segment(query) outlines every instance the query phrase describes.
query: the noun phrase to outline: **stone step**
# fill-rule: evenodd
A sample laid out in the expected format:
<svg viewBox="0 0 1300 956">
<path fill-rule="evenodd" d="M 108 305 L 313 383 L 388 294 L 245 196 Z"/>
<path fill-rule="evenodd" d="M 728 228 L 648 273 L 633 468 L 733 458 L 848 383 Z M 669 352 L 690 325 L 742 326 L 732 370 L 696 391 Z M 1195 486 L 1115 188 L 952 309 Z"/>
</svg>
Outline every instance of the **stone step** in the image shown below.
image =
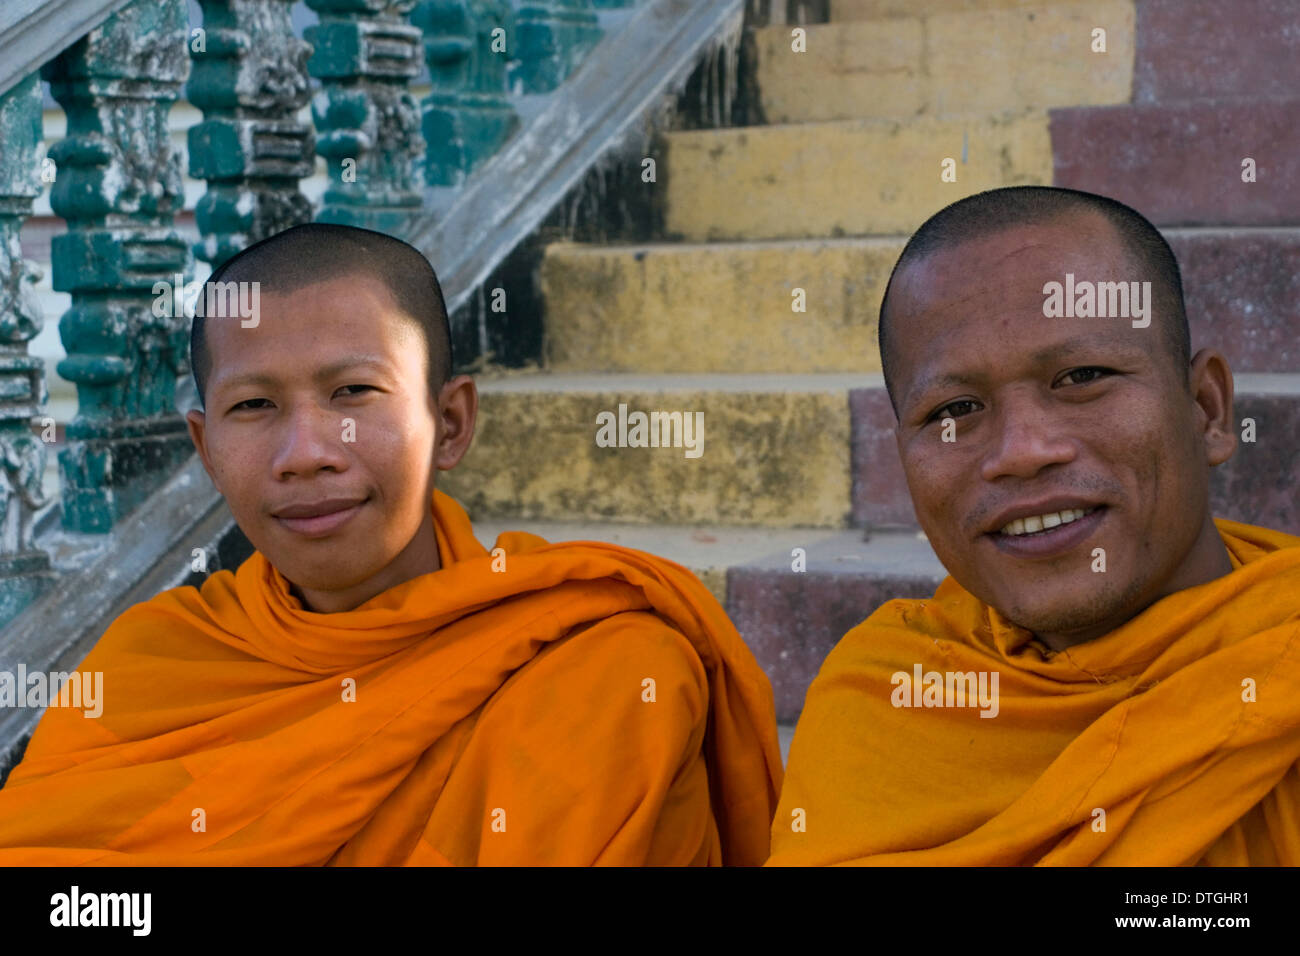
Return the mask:
<svg viewBox="0 0 1300 956">
<path fill-rule="evenodd" d="M 910 233 L 928 216 L 956 199 L 985 189 L 1022 183 L 1051 184 L 1106 194 L 1132 205 L 1160 226 L 1300 226 L 1300 100 L 1198 102 L 1172 105 L 1125 105 L 918 118 L 909 121 L 861 120 L 680 132 L 666 136 L 665 237 L 684 241 L 727 241 Z M 953 159 L 957 182 L 941 181 L 941 162 Z M 1243 160 L 1255 161 L 1254 182 L 1243 182 Z"/>
<path fill-rule="evenodd" d="M 1137 7 L 1137 56 L 1134 69 L 1133 100 L 1140 104 L 1229 97 L 1256 98 L 1282 98 L 1295 96 L 1300 87 L 1300 20 L 1294 0 L 1236 0 L 1228 6 L 1220 0 L 1144 0 Z"/>
<path fill-rule="evenodd" d="M 855 375 L 522 375 L 500 380 L 481 379 L 482 407 L 478 436 L 465 462 L 439 480 L 482 520 L 613 520 L 626 522 L 827 528 L 843 527 L 914 528 L 916 522 L 893 436 L 894 416 L 878 372 Z M 1236 375 L 1235 420 L 1254 419 L 1256 442 L 1241 442 L 1233 459 L 1211 472 L 1214 514 L 1300 534 L 1300 503 L 1293 486 L 1300 464 L 1300 374 L 1245 373 Z M 702 411 L 705 425 L 700 458 L 685 458 L 687 448 L 599 448 L 595 443 L 597 413 L 617 413 L 620 402 L 630 411 Z M 55 496 L 59 444 L 48 449 L 46 491 Z"/>
<path fill-rule="evenodd" d="M 1300 498 L 1296 491 L 1296 478 L 1300 471 L 1300 374 L 1247 373 L 1234 376 L 1234 417 L 1238 424 L 1238 448 L 1230 460 L 1211 471 L 1211 507 L 1215 516 L 1257 524 L 1300 535 Z M 884 388 L 856 389 L 850 395 L 852 427 L 853 525 L 895 527 L 915 525 L 915 517 L 893 434 L 895 419 Z M 1254 419 L 1254 443 L 1243 442 L 1244 419 Z"/>
<path fill-rule="evenodd" d="M 770 123 L 796 123 L 865 117 L 898 117 L 989 112 L 1035 107 L 1128 103 L 1132 95 L 1135 14 L 1132 0 L 1044 3 L 1031 6 L 973 7 L 964 3 L 951 10 L 919 11 L 912 15 L 806 26 L 805 50 L 794 51 L 790 24 L 755 30 L 759 88 L 765 119 Z M 1107 30 L 1106 53 L 1092 53 L 1092 30 L 1099 26 Z"/>
<path fill-rule="evenodd" d="M 908 234 L 936 211 L 963 196 L 1003 185 L 1052 183 L 1052 148 L 1046 113 L 1038 109 L 996 114 L 918 118 L 907 120 L 857 120 L 669 133 L 666 138 L 665 238 L 689 241 L 714 241 Z M 956 182 L 941 181 L 944 160 L 952 160 Z"/>
<path fill-rule="evenodd" d="M 1167 228 L 1163 230 L 1179 262 L 1194 349 L 1211 345 L 1226 354 L 1234 372 L 1300 372 L 1300 228 Z"/>
<path fill-rule="evenodd" d="M 629 246 L 591 246 L 556 243 L 547 247 L 541 270 L 548 366 L 558 371 L 661 372 L 878 372 L 877 321 L 880 299 L 905 239 L 893 236 L 876 238 L 789 240 L 736 243 L 663 243 Z M 793 312 L 795 289 L 804 291 L 806 312 Z"/>
<path fill-rule="evenodd" d="M 893 17 L 914 16 L 944 13 L 989 11 L 1045 6 L 1044 0 L 829 0 L 829 19 L 832 23 Z M 1045 0 L 1050 3 L 1056 0 Z"/>
<path fill-rule="evenodd" d="M 795 720 L 786 720 L 788 721 L 778 722 L 778 739 L 781 752 L 783 766 L 788 766 L 790 748 L 792 741 L 795 728 Z"/>
<path fill-rule="evenodd" d="M 1258 524 L 1300 535 L 1300 495 L 1297 491 L 1297 478 L 1300 474 L 1300 375 L 1243 374 L 1235 378 L 1235 418 L 1238 423 L 1238 447 L 1233 457 L 1211 473 L 1211 504 L 1216 516 Z M 1242 420 L 1251 417 L 1255 422 L 1255 442 L 1242 442 Z"/>
<path fill-rule="evenodd" d="M 801 548 L 809 555 L 827 543 L 862 539 L 862 532 L 831 529 L 710 525 L 628 524 L 616 518 L 612 521 L 564 521 L 480 518 L 471 513 L 475 534 L 484 545 L 490 548 L 498 535 L 506 531 L 525 530 L 553 542 L 591 540 L 607 542 L 652 553 L 670 559 L 694 572 L 722 604 L 727 604 L 728 575 L 733 570 L 766 559 L 776 560 L 785 557 L 787 570 L 793 562 L 794 549 Z M 915 533 L 896 535 L 915 539 Z"/>
<path fill-rule="evenodd" d="M 818 67 L 805 66 L 806 73 L 785 71 L 788 82 L 798 87 L 801 77 L 824 70 L 846 85 L 867 84 L 858 71 L 870 71 L 872 85 L 862 87 L 868 99 L 884 88 L 899 100 L 921 96 L 917 86 L 906 83 L 905 72 L 919 75 L 914 37 L 917 20 L 935 20 L 936 31 L 926 33 L 926 44 L 947 38 L 942 31 L 950 22 L 970 25 L 969 47 L 959 44 L 945 56 L 925 58 L 947 73 L 949 60 L 972 48 L 976 72 L 981 60 L 1004 70 L 1008 64 L 1028 61 L 1033 52 L 1006 47 L 1020 36 L 1009 17 L 1022 17 L 1035 31 L 1052 22 L 1071 24 L 1076 13 L 1090 38 L 1093 26 L 1106 28 L 1109 68 L 1117 69 L 1120 49 L 1131 66 L 1133 103 L 1146 104 L 1229 97 L 1290 98 L 1300 86 L 1300 42 L 1294 0 L 1236 0 L 1229 6 L 1218 0 L 1143 0 L 1139 3 L 1081 3 L 1057 0 L 830 0 L 830 24 L 808 26 L 808 58 L 817 57 Z M 855 43 L 831 56 L 824 43 L 814 43 L 815 32 L 834 26 L 850 37 L 869 23 L 894 42 L 872 50 L 874 60 Z M 989 83 L 989 95 L 1002 92 L 1010 78 L 1005 72 L 957 74 L 952 86 L 969 86 L 967 95 L 978 98 Z M 790 49 L 788 27 L 771 27 L 771 37 L 760 34 L 760 53 Z M 1061 77 L 1067 64 L 1049 59 L 1017 75 Z M 777 107 L 802 95 L 796 90 L 772 100 Z M 1048 105 L 1083 105 L 1092 102 L 1085 94 L 1072 104 L 1054 103 Z M 981 37 L 982 22 L 1000 26 Z M 785 43 L 776 46 L 777 31 L 783 31 Z M 823 89 L 833 99 L 838 91 Z M 763 90 L 765 107 L 770 91 Z M 1084 65 L 1072 59 L 1076 70 Z"/>
<path fill-rule="evenodd" d="M 463 463 L 440 478 L 441 486 L 464 503 L 476 520 L 611 521 L 634 524 L 706 525 L 829 528 L 915 529 L 916 521 L 893 435 L 895 421 L 880 375 L 573 375 L 534 373 L 480 381 L 481 407 L 478 436 Z M 1255 421 L 1255 442 L 1240 442 L 1233 459 L 1212 471 L 1211 500 L 1215 515 L 1300 534 L 1300 503 L 1293 486 L 1300 467 L 1300 374 L 1245 373 L 1235 377 L 1238 435 L 1247 417 Z M 702 412 L 705 428 L 698 458 L 686 458 L 686 447 L 597 447 L 597 415 L 607 411 L 617 420 L 620 403 L 631 412 Z"/>
<path fill-rule="evenodd" d="M 714 371 L 819 373 L 878 371 L 877 318 L 885 284 L 907 238 L 905 236 L 694 244 L 672 243 L 620 246 L 591 246 L 560 242 L 547 247 L 541 271 L 549 368 L 565 372 L 705 373 Z M 1300 229 L 1170 229 L 1165 232 L 1181 264 L 1194 349 L 1211 344 L 1227 356 L 1235 372 L 1300 372 Z M 806 312 L 792 311 L 794 289 L 804 289 Z"/>
<path fill-rule="evenodd" d="M 846 532 L 807 548 L 807 571 L 793 572 L 789 555 L 776 553 L 728 570 L 727 612 L 772 682 L 778 722 L 797 721 L 807 689 L 830 651 L 846 632 L 860 623 L 885 602 L 898 598 L 929 598 L 947 573 L 924 538 L 915 532 L 874 534 L 868 539 L 856 532 Z"/>
<path fill-rule="evenodd" d="M 927 542 L 916 532 L 878 533 L 867 540 L 862 531 L 833 531 L 812 529 L 661 526 L 475 519 L 475 535 L 488 548 L 503 530 L 526 530 L 552 541 L 585 540 L 607 541 L 669 558 L 696 573 L 724 606 L 773 684 L 779 722 L 793 722 L 801 711 L 805 690 L 829 651 L 847 631 L 870 615 L 880 604 L 897 597 L 928 597 L 946 574 Z M 803 549 L 801 560 L 794 549 Z"/>
<path fill-rule="evenodd" d="M 1266 100 L 1238 99 L 1172 104 L 1083 107 L 1052 110 L 1050 123 L 1055 185 L 1103 193 L 1137 208 L 1157 225 L 1282 226 L 1300 225 L 1300 98 Z M 1254 182 L 1243 182 L 1243 160 L 1255 160 Z"/>
<path fill-rule="evenodd" d="M 440 477 L 440 486 L 463 502 L 476 518 L 588 520 L 606 519 L 643 524 L 711 524 L 788 527 L 846 527 L 850 506 L 849 392 L 856 386 L 879 386 L 879 375 L 577 375 L 531 373 L 480 380 L 480 418 L 476 439 L 461 465 Z M 635 431 L 634 413 L 684 413 L 693 426 L 702 414 L 703 432 L 669 434 L 679 447 L 630 447 L 651 437 Z M 599 447 L 602 414 L 615 423 L 603 430 L 616 442 L 620 416 L 627 447 Z"/>
</svg>

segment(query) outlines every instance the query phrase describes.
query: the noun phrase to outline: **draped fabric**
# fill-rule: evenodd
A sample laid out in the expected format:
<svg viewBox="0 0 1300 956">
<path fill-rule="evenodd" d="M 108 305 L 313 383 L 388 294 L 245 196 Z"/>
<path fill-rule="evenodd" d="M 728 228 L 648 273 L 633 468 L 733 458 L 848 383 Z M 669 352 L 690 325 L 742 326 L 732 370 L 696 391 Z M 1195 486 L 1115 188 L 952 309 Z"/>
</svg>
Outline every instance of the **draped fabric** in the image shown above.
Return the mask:
<svg viewBox="0 0 1300 956">
<path fill-rule="evenodd" d="M 469 864 L 760 864 L 765 858 L 781 770 L 770 684 L 716 601 L 693 575 L 672 562 L 606 543 L 549 543 L 528 533 L 503 533 L 491 555 L 475 538 L 464 510 L 436 490 L 432 503 L 442 568 L 389 589 L 352 611 L 326 614 L 305 610 L 284 577 L 258 552 L 233 572 L 216 572 L 200 588 L 175 588 L 120 615 L 78 669 L 104 672 L 103 715 L 96 720 L 70 708 L 48 708 L 0 796 L 0 865 L 45 864 L 166 865 Z"/>
<path fill-rule="evenodd" d="M 792 744 L 786 779 L 774 824 L 772 865 L 851 863 L 889 865 L 1299 865 L 1300 852 L 1300 538 L 1235 522 L 1217 520 L 1233 569 L 1223 577 L 1164 597 L 1108 635 L 1055 653 L 947 578 L 929 600 L 891 600 L 846 635 L 828 657 L 811 687 Z M 998 676 L 998 708 L 973 706 L 917 706 L 917 674 Z"/>
</svg>

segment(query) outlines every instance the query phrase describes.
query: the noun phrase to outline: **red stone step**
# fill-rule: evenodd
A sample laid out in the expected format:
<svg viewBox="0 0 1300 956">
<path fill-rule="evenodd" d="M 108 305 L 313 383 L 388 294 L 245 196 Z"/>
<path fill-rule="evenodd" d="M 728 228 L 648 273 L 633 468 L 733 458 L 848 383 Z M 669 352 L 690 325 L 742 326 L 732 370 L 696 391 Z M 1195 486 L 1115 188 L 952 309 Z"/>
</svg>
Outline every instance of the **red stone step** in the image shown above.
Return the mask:
<svg viewBox="0 0 1300 956">
<path fill-rule="evenodd" d="M 1300 90 L 1300 7 L 1292 0 L 1144 0 L 1137 5 L 1137 43 L 1134 67 L 1133 98 L 1139 104 L 1233 97 L 1260 98 L 1292 97 Z"/>
<path fill-rule="evenodd" d="M 883 603 L 894 598 L 920 598 L 930 596 L 946 574 L 927 543 L 912 532 L 878 534 L 866 541 L 862 532 L 856 530 L 808 545 L 806 571 L 792 571 L 789 553 L 779 553 L 727 570 L 727 612 L 773 684 L 778 722 L 795 721 L 801 711 L 806 690 L 828 653 L 847 631 L 861 622 Z"/>
<path fill-rule="evenodd" d="M 1191 103 L 1068 108 L 1049 111 L 1055 185 L 1104 194 L 1135 207 L 1159 226 L 1279 226 L 1300 225 L 1300 97 L 1291 99 L 1199 101 Z M 1256 182 L 1242 182 L 1243 159 L 1254 159 Z"/>
<path fill-rule="evenodd" d="M 1300 372 L 1300 229 L 1248 228 L 1240 229 L 1166 229 L 1164 233 L 1180 263 L 1193 350 L 1212 345 L 1226 355 L 1234 372 Z"/>
</svg>

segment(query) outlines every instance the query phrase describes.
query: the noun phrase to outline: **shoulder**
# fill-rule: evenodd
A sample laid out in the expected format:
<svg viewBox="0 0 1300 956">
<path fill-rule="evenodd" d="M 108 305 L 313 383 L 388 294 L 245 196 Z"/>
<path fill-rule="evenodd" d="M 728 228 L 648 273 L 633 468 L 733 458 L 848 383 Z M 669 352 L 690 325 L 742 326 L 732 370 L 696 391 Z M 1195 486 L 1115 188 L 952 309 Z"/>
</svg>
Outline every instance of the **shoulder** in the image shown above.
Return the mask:
<svg viewBox="0 0 1300 956">
<path fill-rule="evenodd" d="M 948 576 L 939 585 L 933 596 L 925 598 L 892 599 L 879 606 L 870 616 L 847 632 L 825 659 L 824 667 L 843 664 L 891 662 L 900 657 L 915 655 L 918 647 L 947 642 L 964 642 L 965 636 L 980 626 L 986 611 L 985 607 Z"/>
<path fill-rule="evenodd" d="M 571 708 L 588 706 L 594 713 L 636 712 L 645 702 L 670 703 L 672 710 L 684 710 L 691 720 L 703 720 L 707 715 L 708 685 L 703 663 L 687 638 L 653 613 L 629 610 L 577 629 L 545 648 L 507 680 L 489 704 L 489 709 L 498 709 L 514 698 L 528 699 L 531 707 Z"/>
<path fill-rule="evenodd" d="M 93 647 L 88 662 L 111 660 L 117 662 L 128 656 L 139 656 L 153 660 L 171 659 L 244 658 L 248 651 L 230 631 L 232 626 L 239 630 L 239 620 L 232 615 L 243 616 L 234 595 L 233 576 L 228 572 L 219 572 L 204 582 L 202 590 L 189 586 L 173 588 L 128 607 L 109 623 Z M 213 602 L 214 597 L 224 600 L 226 609 L 223 613 Z"/>
<path fill-rule="evenodd" d="M 868 617 L 845 633 L 824 660 L 818 677 L 842 669 L 892 661 L 930 631 L 927 609 L 928 600 L 912 599 L 894 599 L 882 604 Z"/>
</svg>

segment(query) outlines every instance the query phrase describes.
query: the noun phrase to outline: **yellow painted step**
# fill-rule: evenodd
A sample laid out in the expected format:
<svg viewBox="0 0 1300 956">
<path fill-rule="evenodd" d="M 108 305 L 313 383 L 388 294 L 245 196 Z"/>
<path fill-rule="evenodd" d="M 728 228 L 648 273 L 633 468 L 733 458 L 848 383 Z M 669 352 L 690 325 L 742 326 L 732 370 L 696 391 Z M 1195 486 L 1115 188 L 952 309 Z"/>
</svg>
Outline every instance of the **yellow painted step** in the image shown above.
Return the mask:
<svg viewBox="0 0 1300 956">
<path fill-rule="evenodd" d="M 803 548 L 807 552 L 817 545 L 839 544 L 855 559 L 865 546 L 861 533 L 831 529 L 800 529 L 764 527 L 645 525 L 634 525 L 615 522 L 563 522 L 493 519 L 473 522 L 475 535 L 485 547 L 491 548 L 499 534 L 509 531 L 525 531 L 536 534 L 551 542 L 591 540 L 611 543 L 651 553 L 679 563 L 696 574 L 722 605 L 726 604 L 727 573 L 730 568 L 745 566 L 762 559 L 788 561 L 794 548 Z"/>
<path fill-rule="evenodd" d="M 480 421 L 471 451 L 455 470 L 439 473 L 439 486 L 465 504 L 475 520 L 508 519 L 567 521 L 607 520 L 628 524 L 719 525 L 845 528 L 851 507 L 849 389 L 881 386 L 880 375 L 797 376 L 711 375 L 570 375 L 535 373 L 480 381 Z M 680 447 L 634 447 L 636 435 L 634 413 L 679 413 L 694 424 L 702 413 L 703 430 L 667 435 Z M 597 444 L 603 423 L 611 422 L 612 448 Z"/>
<path fill-rule="evenodd" d="M 901 16 L 916 16 L 937 13 L 982 11 L 1044 6 L 1044 0 L 830 0 L 830 22 L 838 22 Z M 1062 0 L 1047 0 L 1047 5 L 1056 5 Z"/>
<path fill-rule="evenodd" d="M 1045 5 L 1040 0 L 1033 6 L 1007 6 L 932 13 L 806 26 L 802 53 L 793 50 L 792 25 L 767 27 L 755 31 L 761 101 L 768 123 L 794 123 L 865 117 L 903 117 L 1126 103 L 1131 99 L 1135 41 L 1135 12 L 1132 0 L 1093 0 Z M 1092 52 L 1095 28 L 1105 29 L 1106 53 Z"/>
<path fill-rule="evenodd" d="M 908 121 L 862 120 L 668 133 L 665 225 L 670 237 L 687 241 L 710 241 L 909 234 L 930 215 L 961 197 L 998 186 L 1051 183 L 1053 170 L 1048 118 L 1042 110 L 1026 110 L 989 116 L 923 117 Z M 945 162 L 950 160 L 956 182 L 941 181 Z"/>
<path fill-rule="evenodd" d="M 905 236 L 745 243 L 665 244 L 608 247 L 558 243 L 547 246 L 541 272 L 545 314 L 548 367 L 556 371 L 676 373 L 724 372 L 769 373 L 863 372 L 879 370 L 877 323 L 880 300 Z"/>
</svg>

